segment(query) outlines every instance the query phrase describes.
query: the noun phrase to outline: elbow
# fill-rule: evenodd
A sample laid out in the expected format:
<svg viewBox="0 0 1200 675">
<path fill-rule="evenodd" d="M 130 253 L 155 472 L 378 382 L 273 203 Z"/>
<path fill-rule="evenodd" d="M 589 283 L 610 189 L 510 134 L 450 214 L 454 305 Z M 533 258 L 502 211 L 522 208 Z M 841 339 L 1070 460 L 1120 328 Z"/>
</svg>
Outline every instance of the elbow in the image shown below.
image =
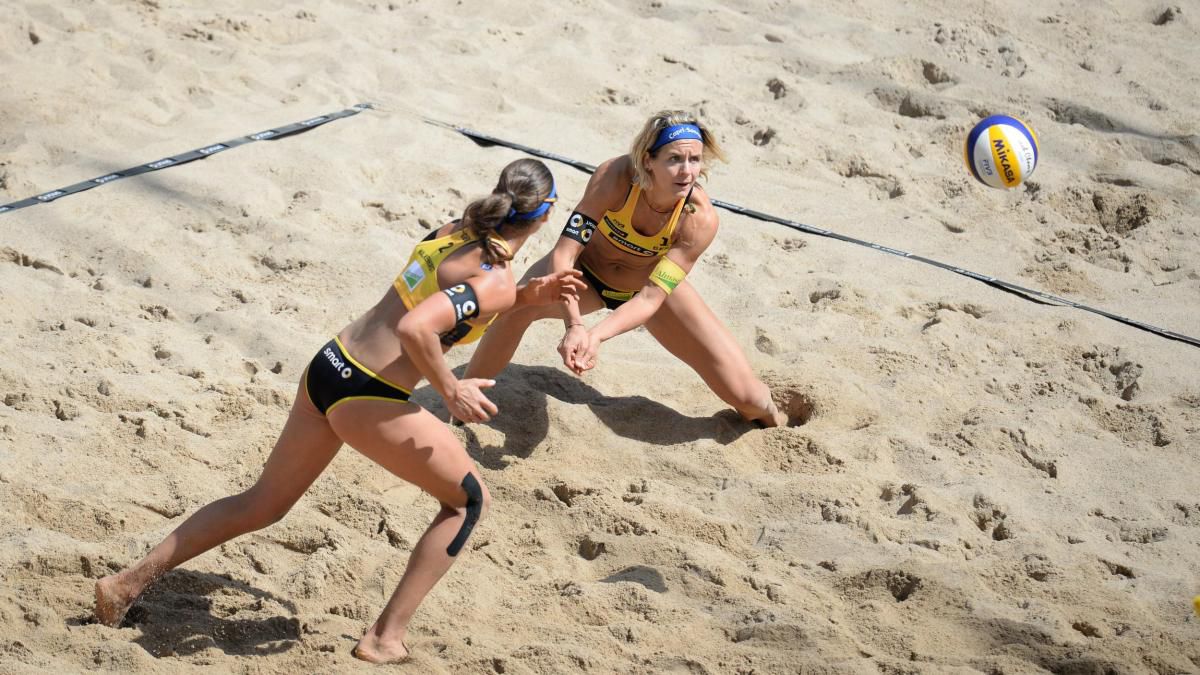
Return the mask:
<svg viewBox="0 0 1200 675">
<path fill-rule="evenodd" d="M 554 250 L 551 254 L 550 261 L 552 272 L 559 272 L 570 269 L 574 266 L 578 255 L 568 250 L 564 250 L 560 247 Z"/>
<path fill-rule="evenodd" d="M 424 331 L 424 327 L 417 321 L 413 321 L 407 320 L 410 315 L 406 315 L 405 319 L 400 320 L 395 327 L 394 332 L 399 339 L 406 352 L 410 350 L 419 340 Z"/>
<path fill-rule="evenodd" d="M 644 304 L 647 315 L 647 320 L 660 309 L 667 299 L 668 295 L 665 291 L 655 284 L 651 284 L 643 292 L 639 294 L 640 298 Z"/>
</svg>

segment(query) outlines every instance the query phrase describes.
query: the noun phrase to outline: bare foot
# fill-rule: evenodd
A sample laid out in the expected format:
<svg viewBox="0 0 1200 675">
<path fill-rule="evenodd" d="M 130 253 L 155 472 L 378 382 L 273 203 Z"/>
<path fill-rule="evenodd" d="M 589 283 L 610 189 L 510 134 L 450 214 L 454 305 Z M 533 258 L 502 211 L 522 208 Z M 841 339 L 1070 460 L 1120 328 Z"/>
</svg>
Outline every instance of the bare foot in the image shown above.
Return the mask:
<svg viewBox="0 0 1200 675">
<path fill-rule="evenodd" d="M 789 426 L 790 422 L 789 416 L 785 413 L 772 401 L 769 406 L 764 420 L 764 424 L 769 427 Z"/>
<path fill-rule="evenodd" d="M 788 415 L 781 411 L 774 401 L 769 401 L 765 413 L 758 417 L 747 420 L 762 428 L 778 427 L 788 425 L 790 421 Z"/>
<path fill-rule="evenodd" d="M 385 640 L 376 635 L 369 629 L 352 651 L 352 655 L 361 660 L 378 664 L 393 664 L 408 661 L 411 655 L 409 650 L 402 639 L 392 640 Z"/>
<path fill-rule="evenodd" d="M 100 623 L 112 627 L 118 627 L 137 596 L 123 588 L 118 575 L 110 575 L 98 580 L 95 585 L 95 606 L 94 613 L 95 617 Z"/>
</svg>

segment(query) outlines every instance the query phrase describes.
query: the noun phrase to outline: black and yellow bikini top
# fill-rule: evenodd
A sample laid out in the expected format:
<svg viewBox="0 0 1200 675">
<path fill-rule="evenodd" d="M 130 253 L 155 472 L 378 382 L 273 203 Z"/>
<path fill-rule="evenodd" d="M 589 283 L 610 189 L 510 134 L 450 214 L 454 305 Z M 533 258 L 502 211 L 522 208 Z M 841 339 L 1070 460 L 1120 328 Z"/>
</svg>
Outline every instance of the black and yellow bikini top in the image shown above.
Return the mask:
<svg viewBox="0 0 1200 675">
<path fill-rule="evenodd" d="M 411 310 L 424 300 L 441 291 L 437 277 L 437 270 L 440 264 L 455 252 L 469 245 L 482 242 L 482 238 L 467 229 L 463 228 L 442 237 L 436 237 L 437 229 L 415 246 L 406 266 L 396 278 L 393 285 L 407 309 Z M 494 319 L 495 314 L 484 323 L 477 323 L 473 320 L 463 320 L 441 336 L 443 344 L 449 345 L 470 343 L 480 338 Z M 487 236 L 511 256 L 511 251 L 503 238 L 490 231 Z M 484 262 L 481 267 L 486 270 L 492 266 Z"/>
<path fill-rule="evenodd" d="M 658 232 L 650 236 L 642 235 L 633 228 L 632 223 L 633 216 L 641 190 L 638 184 L 634 182 L 623 206 L 617 211 L 606 211 L 597 227 L 604 238 L 619 249 L 634 255 L 644 257 L 663 257 L 671 247 L 673 235 L 677 226 L 682 210 L 691 193 L 678 201 L 667 224 Z"/>
</svg>

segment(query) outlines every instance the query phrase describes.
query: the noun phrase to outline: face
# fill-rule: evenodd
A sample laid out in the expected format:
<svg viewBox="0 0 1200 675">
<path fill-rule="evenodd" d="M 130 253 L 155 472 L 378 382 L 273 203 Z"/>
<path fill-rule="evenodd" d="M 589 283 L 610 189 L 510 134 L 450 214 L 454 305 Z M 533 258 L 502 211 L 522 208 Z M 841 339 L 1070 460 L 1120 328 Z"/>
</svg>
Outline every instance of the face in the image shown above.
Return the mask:
<svg viewBox="0 0 1200 675">
<path fill-rule="evenodd" d="M 650 175 L 653 188 L 656 193 L 673 194 L 676 199 L 684 197 L 699 178 L 702 165 L 703 142 L 699 140 L 687 139 L 670 143 L 660 148 L 654 157 L 646 156 L 645 167 Z"/>
</svg>

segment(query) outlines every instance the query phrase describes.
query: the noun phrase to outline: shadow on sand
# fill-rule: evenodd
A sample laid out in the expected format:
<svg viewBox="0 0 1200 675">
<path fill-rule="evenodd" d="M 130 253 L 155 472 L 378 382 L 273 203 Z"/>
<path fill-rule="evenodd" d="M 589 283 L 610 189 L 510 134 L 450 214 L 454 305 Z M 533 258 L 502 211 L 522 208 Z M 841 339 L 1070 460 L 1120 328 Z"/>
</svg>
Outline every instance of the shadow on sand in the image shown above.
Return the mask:
<svg viewBox="0 0 1200 675">
<path fill-rule="evenodd" d="M 497 385 L 485 393 L 500 408 L 500 414 L 486 424 L 504 434 L 505 442 L 502 446 L 483 445 L 469 425 L 466 429 L 467 450 L 480 465 L 490 469 L 503 469 L 508 463 L 507 457 L 528 458 L 536 447 L 547 437 L 551 422 L 548 410 L 549 398 L 576 405 L 586 405 L 604 425 L 617 435 L 644 443 L 667 446 L 707 439 L 727 445 L 756 427 L 745 421 L 731 408 L 706 417 L 689 417 L 644 396 L 608 397 L 572 375 L 553 367 L 512 364 L 497 379 Z M 413 400 L 444 420 L 448 416 L 445 407 L 438 394 L 427 386 L 414 393 Z M 461 366 L 455 375 L 463 375 Z"/>
<path fill-rule="evenodd" d="M 154 657 L 188 656 L 215 647 L 228 655 L 268 655 L 286 652 L 299 645 L 301 625 L 297 617 L 280 615 L 261 617 L 264 606 L 280 608 L 294 615 L 296 609 L 293 603 L 262 590 L 225 576 L 177 569 L 169 573 L 149 588 L 130 609 L 121 624 L 122 629 L 136 626 L 142 633 L 134 641 Z M 70 622 L 77 624 L 91 623 L 95 619 L 89 615 Z M 255 614 L 257 618 L 236 618 L 242 611 Z"/>
</svg>

